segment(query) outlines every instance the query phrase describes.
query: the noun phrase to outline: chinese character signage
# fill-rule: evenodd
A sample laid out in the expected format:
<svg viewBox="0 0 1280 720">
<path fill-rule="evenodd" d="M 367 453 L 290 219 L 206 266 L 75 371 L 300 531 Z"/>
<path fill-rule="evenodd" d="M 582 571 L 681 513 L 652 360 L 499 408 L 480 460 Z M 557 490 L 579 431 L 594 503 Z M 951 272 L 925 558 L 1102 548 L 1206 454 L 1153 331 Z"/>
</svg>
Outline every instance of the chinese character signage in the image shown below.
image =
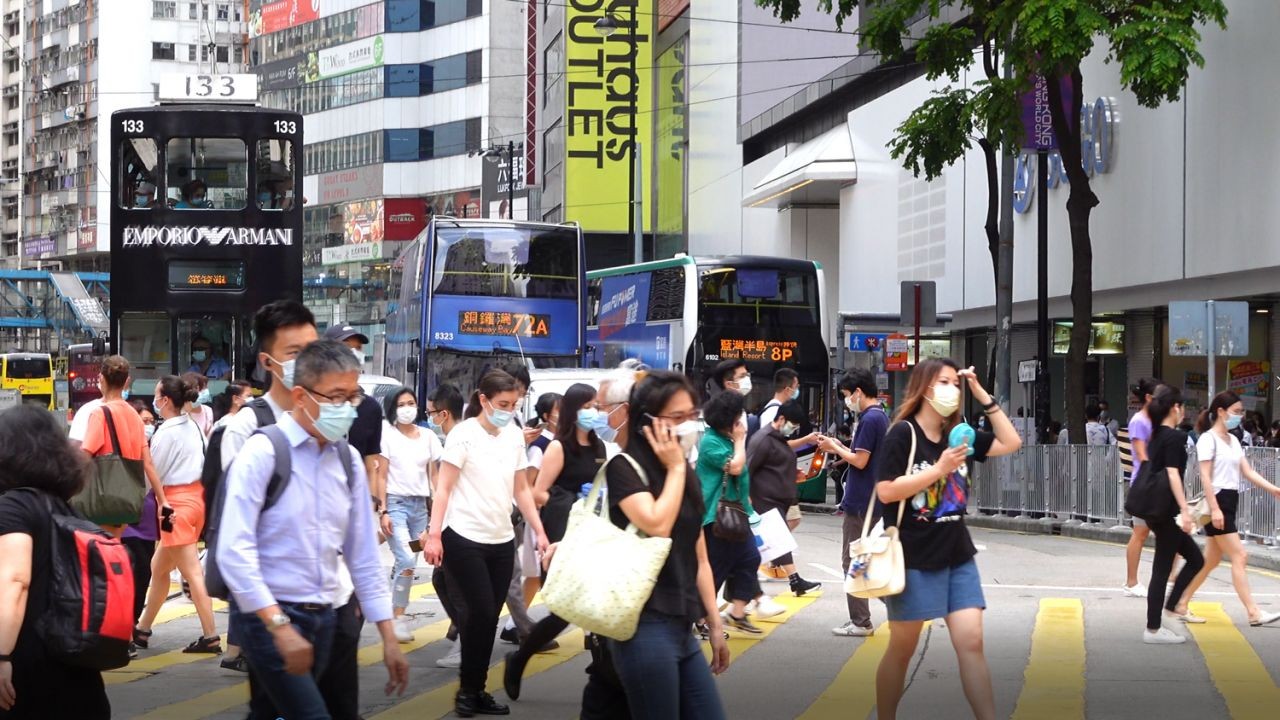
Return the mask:
<svg viewBox="0 0 1280 720">
<path fill-rule="evenodd" d="M 1271 386 L 1271 365 L 1269 361 L 1247 360 L 1233 360 L 1228 362 L 1228 380 L 1227 389 L 1238 394 L 1247 410 L 1258 410 L 1265 401 Z"/>
<path fill-rule="evenodd" d="M 524 337 L 550 337 L 551 317 L 547 314 L 541 314 L 483 311 L 463 311 L 459 313 L 458 326 L 460 333 L 470 335 L 501 335 L 505 336 L 518 335 Z"/>
<path fill-rule="evenodd" d="M 798 342 L 794 341 L 720 338 L 719 343 L 719 356 L 721 360 L 732 359 L 741 359 L 745 361 L 792 362 L 797 361 Z"/>
<path fill-rule="evenodd" d="M 382 66 L 384 57 L 384 42 L 382 36 L 374 36 L 314 52 L 309 54 L 305 82 L 313 82 Z"/>
<path fill-rule="evenodd" d="M 598 315 L 600 339 L 608 338 L 627 327 L 637 324 L 643 325 L 647 320 L 647 315 L 650 286 L 652 275 L 648 273 L 604 278 L 601 285 L 601 304 Z"/>
<path fill-rule="evenodd" d="M 566 153 L 564 217 L 579 222 L 586 231 L 626 232 L 631 204 L 630 158 L 638 138 L 643 153 L 651 157 L 654 64 L 652 43 L 654 16 L 653 0 L 615 0 L 607 5 L 599 0 L 568 0 L 566 15 Z M 593 26 L 608 10 L 618 22 L 618 29 L 606 39 Z M 650 209 L 650 183 L 644 182 L 643 209 Z M 632 4 L 638 28 L 631 27 Z M 646 178 L 651 176 L 647 165 L 640 168 Z"/>
<path fill-rule="evenodd" d="M 319 19 L 320 0 L 278 0 L 264 3 L 261 8 L 252 12 L 249 18 L 250 37 L 258 37 L 290 28 Z"/>
</svg>

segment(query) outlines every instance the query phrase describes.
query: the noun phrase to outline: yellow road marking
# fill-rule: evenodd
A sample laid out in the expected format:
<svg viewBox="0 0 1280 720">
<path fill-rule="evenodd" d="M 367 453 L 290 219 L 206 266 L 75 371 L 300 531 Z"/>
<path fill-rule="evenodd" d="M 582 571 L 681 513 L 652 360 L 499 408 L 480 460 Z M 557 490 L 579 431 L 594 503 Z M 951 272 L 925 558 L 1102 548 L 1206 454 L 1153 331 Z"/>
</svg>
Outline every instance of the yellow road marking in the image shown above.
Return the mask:
<svg viewBox="0 0 1280 720">
<path fill-rule="evenodd" d="M 728 642 L 730 653 L 730 665 L 734 662 L 743 654 L 767 637 L 783 623 L 790 619 L 801 610 L 816 601 L 818 594 L 811 593 L 801 597 L 788 594 L 775 596 L 774 600 L 786 608 L 784 612 L 771 618 L 755 623 L 763 632 L 759 635 L 748 635 L 734 630 L 726 626 L 730 636 Z M 702 647 L 704 655 L 710 662 L 711 654 L 711 648 L 710 643 L 704 643 Z"/>
<path fill-rule="evenodd" d="M 1193 602 L 1190 607 L 1191 612 L 1207 619 L 1206 624 L 1187 624 L 1205 659 L 1213 682 L 1226 701 L 1231 717 L 1236 720 L 1274 719 L 1280 705 L 1280 691 L 1273 682 L 1269 672 L 1253 648 L 1223 609 L 1221 603 Z"/>
<path fill-rule="evenodd" d="M 865 639 L 857 648 L 830 684 L 797 720 L 844 720 L 851 719 L 864 720 L 875 707 L 875 690 L 874 679 L 879 664 L 888 646 L 889 626 L 887 622 L 879 627 L 874 635 Z"/>
<path fill-rule="evenodd" d="M 371 717 L 371 720 L 430 719 L 440 718 L 452 713 L 459 683 L 454 681 L 413 697 Z M 575 629 L 558 637 L 560 647 L 554 651 L 534 655 L 526 667 L 524 679 L 539 674 L 570 660 L 584 651 L 582 629 Z M 503 687 L 504 661 L 490 667 L 485 686 L 491 690 Z"/>
<path fill-rule="evenodd" d="M 1036 618 L 1032 639 L 1031 653 L 1024 675 L 1024 685 L 1012 718 L 1016 720 L 1032 720 L 1040 718 L 1085 718 L 1085 640 L 1082 602 L 1078 599 L 1045 598 L 1040 601 L 1040 608 Z"/>
<path fill-rule="evenodd" d="M 187 700 L 163 706 L 137 718 L 137 720 L 169 720 L 173 718 L 201 718 L 227 711 L 248 702 L 248 682 L 240 682 L 233 685 L 206 693 Z M 408 654 L 444 637 L 451 622 L 446 618 L 417 629 L 414 642 L 400 645 L 402 651 Z M 378 641 L 358 651 L 358 664 L 364 667 L 382 662 L 382 643 Z M 108 681 L 108 685 L 129 682 L 151 676 L 149 672 L 136 672 L 137 660 L 123 670 L 103 674 L 107 676 L 118 673 L 122 676 L 122 680 Z M 414 586 L 411 591 L 410 601 L 418 600 L 436 595 L 433 585 L 429 582 Z M 202 655 L 194 657 L 201 659 L 211 657 Z"/>
</svg>

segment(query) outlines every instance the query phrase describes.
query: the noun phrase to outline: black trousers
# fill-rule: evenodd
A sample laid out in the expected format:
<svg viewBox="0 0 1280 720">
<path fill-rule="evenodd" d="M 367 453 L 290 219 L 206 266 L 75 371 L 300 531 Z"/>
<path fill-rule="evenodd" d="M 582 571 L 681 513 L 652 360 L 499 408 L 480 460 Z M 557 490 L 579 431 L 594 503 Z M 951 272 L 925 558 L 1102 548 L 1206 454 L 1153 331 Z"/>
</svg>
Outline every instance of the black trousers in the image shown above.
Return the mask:
<svg viewBox="0 0 1280 720">
<path fill-rule="evenodd" d="M 448 581 L 442 566 L 433 569 L 432 583 L 436 591 L 438 599 L 451 623 L 445 638 L 452 642 L 457 640 L 459 633 L 458 627 L 459 623 L 457 610 L 458 604 L 450 593 Z"/>
<path fill-rule="evenodd" d="M 1191 536 L 1183 531 L 1173 519 L 1156 522 L 1148 521 L 1148 526 L 1156 538 L 1152 573 L 1148 590 L 1147 629 L 1154 631 L 1161 627 L 1162 609 L 1175 610 L 1178 602 L 1191 582 L 1204 566 L 1203 554 Z M 1175 555 L 1181 555 L 1185 562 L 1174 583 L 1171 595 L 1165 603 L 1165 594 Z"/>
<path fill-rule="evenodd" d="M 552 641 L 568 628 L 569 622 L 555 615 L 551 614 L 534 624 L 528 635 L 523 639 L 515 653 L 517 662 L 523 667 L 533 655 Z"/>
<path fill-rule="evenodd" d="M 587 644 L 592 660 L 586 670 L 588 681 L 583 692 L 580 720 L 629 720 L 631 715 L 625 691 L 613 665 L 606 643 L 598 636 L 588 635 Z"/>
<path fill-rule="evenodd" d="M 337 611 L 335 630 L 328 664 L 319 679 L 319 689 L 333 720 L 359 720 L 359 681 L 358 654 L 360 637 L 365 621 L 357 599 L 353 594 L 349 602 Z"/>
<path fill-rule="evenodd" d="M 134 624 L 137 624 L 144 608 L 152 576 L 151 566 L 156 547 L 156 541 L 133 537 L 123 537 L 122 542 L 129 552 L 131 556 L 135 590 L 133 617 Z"/>
<path fill-rule="evenodd" d="M 464 692 L 479 692 L 484 690 L 496 634 L 501 606 L 505 601 L 514 566 L 514 541 L 496 544 L 476 543 L 447 528 L 442 535 L 444 567 L 449 593 L 466 599 L 465 603 L 456 609 L 461 636 L 460 690 Z"/>
</svg>

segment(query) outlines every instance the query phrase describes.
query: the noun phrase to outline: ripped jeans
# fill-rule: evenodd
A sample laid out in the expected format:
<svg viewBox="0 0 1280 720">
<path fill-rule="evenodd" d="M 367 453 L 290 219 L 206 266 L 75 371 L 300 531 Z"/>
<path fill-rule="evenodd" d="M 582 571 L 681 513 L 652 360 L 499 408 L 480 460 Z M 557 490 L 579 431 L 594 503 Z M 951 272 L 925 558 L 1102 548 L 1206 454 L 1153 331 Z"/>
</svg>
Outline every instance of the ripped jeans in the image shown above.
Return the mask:
<svg viewBox="0 0 1280 720">
<path fill-rule="evenodd" d="M 410 590 L 413 583 L 413 575 L 401 575 L 407 570 L 413 570 L 417 563 L 417 554 L 409 548 L 409 542 L 418 539 L 428 526 L 427 497 L 411 496 L 387 495 L 387 511 L 392 523 L 392 536 L 387 539 L 395 561 L 391 579 L 393 606 L 397 608 L 406 608 L 409 603 Z"/>
</svg>

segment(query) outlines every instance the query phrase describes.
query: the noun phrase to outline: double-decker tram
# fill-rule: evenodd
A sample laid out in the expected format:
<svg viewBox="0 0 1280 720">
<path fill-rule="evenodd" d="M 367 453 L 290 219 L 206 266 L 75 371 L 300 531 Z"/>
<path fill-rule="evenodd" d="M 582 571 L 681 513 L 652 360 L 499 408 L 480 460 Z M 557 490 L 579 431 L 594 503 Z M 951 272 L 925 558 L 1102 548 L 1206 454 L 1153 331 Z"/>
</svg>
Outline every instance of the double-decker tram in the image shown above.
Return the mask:
<svg viewBox="0 0 1280 720">
<path fill-rule="evenodd" d="M 524 362 L 535 368 L 582 367 L 585 348 L 584 318 L 585 308 L 584 244 L 578 225 L 495 220 L 465 219 L 437 216 L 397 257 L 400 280 L 388 319 L 386 374 L 403 379 L 422 397 L 434 386 L 448 382 L 468 395 L 486 369 Z"/>
<path fill-rule="evenodd" d="M 231 379 L 255 379 L 256 353 L 251 320 L 258 307 L 279 299 L 302 299 L 302 197 L 294 192 L 302 186 L 303 117 L 297 113 L 257 107 L 255 75 L 202 75 L 164 77 L 159 105 L 116 111 L 111 119 L 111 348 L 128 358 L 133 368 L 133 394 L 149 394 L 160 375 L 193 371 L 209 377 L 214 395 Z"/>
</svg>

